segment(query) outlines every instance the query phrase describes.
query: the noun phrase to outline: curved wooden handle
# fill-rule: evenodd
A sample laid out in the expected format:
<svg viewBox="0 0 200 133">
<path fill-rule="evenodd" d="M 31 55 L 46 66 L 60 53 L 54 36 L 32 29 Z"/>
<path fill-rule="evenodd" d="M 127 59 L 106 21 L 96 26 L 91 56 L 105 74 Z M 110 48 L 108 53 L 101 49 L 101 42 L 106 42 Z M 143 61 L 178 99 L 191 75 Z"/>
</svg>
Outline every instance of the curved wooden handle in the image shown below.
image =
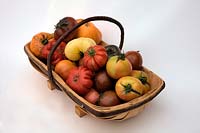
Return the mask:
<svg viewBox="0 0 200 133">
<path fill-rule="evenodd" d="M 50 81 L 55 84 L 55 83 L 52 73 L 51 59 L 54 52 L 61 42 L 66 38 L 74 31 L 82 25 L 91 21 L 95 21 L 100 20 L 107 21 L 111 22 L 115 24 L 119 27 L 121 32 L 121 36 L 120 36 L 121 38 L 119 46 L 120 49 L 122 49 L 124 40 L 124 29 L 120 22 L 119 22 L 116 20 L 110 17 L 104 16 L 93 16 L 95 17 L 90 17 L 86 19 L 85 19 L 76 25 L 70 30 L 66 32 L 56 41 L 49 54 L 47 60 L 48 76 Z"/>
</svg>

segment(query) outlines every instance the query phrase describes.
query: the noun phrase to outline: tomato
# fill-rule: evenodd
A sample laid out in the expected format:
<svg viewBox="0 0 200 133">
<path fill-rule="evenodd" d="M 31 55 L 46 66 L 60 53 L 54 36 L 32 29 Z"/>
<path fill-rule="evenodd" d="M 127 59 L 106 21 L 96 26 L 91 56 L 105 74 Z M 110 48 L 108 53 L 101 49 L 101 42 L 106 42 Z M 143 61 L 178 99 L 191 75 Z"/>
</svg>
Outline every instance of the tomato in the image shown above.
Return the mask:
<svg viewBox="0 0 200 133">
<path fill-rule="evenodd" d="M 120 55 L 121 53 L 120 49 L 115 45 L 109 45 L 105 46 L 107 54 L 108 54 L 109 58 L 115 55 Z"/>
<path fill-rule="evenodd" d="M 76 67 L 76 65 L 72 62 L 68 60 L 62 60 L 58 62 L 55 67 L 55 72 L 59 74 L 63 79 L 64 80 L 66 80 L 69 74 L 69 72 L 71 69 Z"/>
<path fill-rule="evenodd" d="M 99 92 L 103 92 L 107 90 L 110 90 L 115 87 L 114 86 L 115 83 L 112 82 L 114 81 L 110 78 L 105 70 L 103 70 L 99 71 L 97 74 L 96 72 L 94 79 L 96 89 L 95 87 L 95 89 Z"/>
<path fill-rule="evenodd" d="M 102 106 L 108 107 L 113 106 L 120 104 L 120 101 L 118 97 L 114 91 L 110 90 L 108 91 L 106 91 L 102 94 L 101 95 L 99 101 L 99 105 Z"/>
<path fill-rule="evenodd" d="M 30 49 L 33 54 L 37 57 L 41 58 L 41 51 L 43 47 L 47 44 L 48 44 L 49 40 L 53 38 L 53 35 L 49 33 L 43 32 L 41 32 L 37 34 L 33 36 L 33 37 L 30 44 Z"/>
<path fill-rule="evenodd" d="M 64 59 L 64 55 L 63 52 L 64 54 L 64 49 L 66 45 L 66 44 L 65 42 L 61 42 L 61 43 L 53 54 L 52 59 L 52 64 L 55 65 L 60 61 Z M 41 57 L 45 59 L 47 59 L 49 53 L 56 41 L 55 39 L 50 39 L 46 45 L 42 48 L 41 53 Z"/>
<path fill-rule="evenodd" d="M 148 92 L 150 89 L 150 81 L 148 76 L 144 71 L 138 70 L 134 70 L 131 72 L 131 76 L 132 76 L 140 80 L 144 86 L 144 93 Z"/>
<path fill-rule="evenodd" d="M 75 19 L 71 17 L 65 17 L 59 21 L 56 25 L 55 27 L 56 29 L 54 32 L 54 37 L 56 40 L 60 37 L 66 32 L 72 29 L 77 23 Z M 66 42 L 67 42 L 74 38 L 76 36 L 77 32 L 75 31 L 71 33 L 68 37 L 63 40 Z"/>
<path fill-rule="evenodd" d="M 96 104 L 99 99 L 100 95 L 95 89 L 91 89 L 84 97 L 87 101 L 93 104 Z"/>
<path fill-rule="evenodd" d="M 96 45 L 95 41 L 89 38 L 79 37 L 81 38 L 78 38 L 74 39 L 67 43 L 67 44 L 64 51 L 66 57 L 70 60 L 74 61 L 78 61 L 83 55 L 86 50 L 91 46 Z"/>
<path fill-rule="evenodd" d="M 106 51 L 104 47 L 99 45 L 97 45 L 89 47 L 85 53 L 84 54 L 83 61 L 83 65 L 93 71 L 97 71 L 105 65 L 107 61 L 108 57 Z"/>
<path fill-rule="evenodd" d="M 126 76 L 130 75 L 130 74 L 132 70 L 132 66 L 130 62 L 129 63 L 128 59 L 126 59 L 124 54 L 119 54 L 121 55 L 113 56 L 112 57 L 108 59 L 106 66 L 106 70 L 109 76 L 115 79 L 118 79 L 124 76 Z"/>
<path fill-rule="evenodd" d="M 74 91 L 80 95 L 84 95 L 88 93 L 93 85 L 93 81 L 92 80 L 93 76 L 93 72 L 87 68 L 82 66 L 79 67 L 71 69 L 66 80 L 66 82 Z"/>
<path fill-rule="evenodd" d="M 142 65 L 143 61 L 141 54 L 140 55 L 139 51 L 127 51 L 129 52 L 125 52 L 127 53 L 125 54 L 127 59 L 129 60 L 132 65 L 132 69 L 135 70 L 141 70 L 142 69 Z"/>
<path fill-rule="evenodd" d="M 142 83 L 138 79 L 131 76 L 126 76 L 121 78 L 116 82 L 115 89 L 116 93 L 120 99 L 124 100 L 125 101 L 129 101 L 142 95 L 143 95 L 144 88 L 143 87 Z"/>
</svg>

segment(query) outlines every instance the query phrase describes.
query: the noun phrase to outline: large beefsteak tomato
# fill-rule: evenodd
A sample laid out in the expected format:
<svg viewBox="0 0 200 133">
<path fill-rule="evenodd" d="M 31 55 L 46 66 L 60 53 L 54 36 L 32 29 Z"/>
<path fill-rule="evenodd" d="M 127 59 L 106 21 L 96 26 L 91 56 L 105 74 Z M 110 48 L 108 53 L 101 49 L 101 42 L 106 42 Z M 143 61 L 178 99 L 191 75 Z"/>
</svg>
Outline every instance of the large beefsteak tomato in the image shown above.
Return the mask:
<svg viewBox="0 0 200 133">
<path fill-rule="evenodd" d="M 94 45 L 94 46 L 89 47 L 85 53 L 84 54 L 83 61 L 83 65 L 87 67 L 88 68 L 93 71 L 97 71 L 106 64 L 108 57 L 106 50 L 103 46 L 98 45 Z"/>
<path fill-rule="evenodd" d="M 93 85 L 93 81 L 92 80 L 93 76 L 93 72 L 87 68 L 82 66 L 79 67 L 71 69 L 68 76 L 66 80 L 66 82 L 74 91 L 80 95 L 84 96 L 86 94 L 89 92 Z"/>
</svg>

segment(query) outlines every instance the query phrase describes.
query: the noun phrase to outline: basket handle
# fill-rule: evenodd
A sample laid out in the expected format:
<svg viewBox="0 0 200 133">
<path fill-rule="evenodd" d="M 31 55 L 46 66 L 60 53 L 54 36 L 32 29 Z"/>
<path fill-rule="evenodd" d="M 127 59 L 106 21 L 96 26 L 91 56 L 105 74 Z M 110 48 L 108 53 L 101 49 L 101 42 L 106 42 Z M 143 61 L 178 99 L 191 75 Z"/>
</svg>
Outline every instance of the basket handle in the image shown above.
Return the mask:
<svg viewBox="0 0 200 133">
<path fill-rule="evenodd" d="M 54 52 L 59 45 L 64 39 L 65 38 L 67 38 L 70 34 L 71 33 L 81 26 L 82 25 L 91 21 L 95 21 L 99 20 L 108 21 L 113 23 L 117 25 L 119 28 L 121 32 L 121 36 L 120 36 L 121 38 L 119 46 L 120 50 L 122 49 L 124 40 L 124 29 L 120 22 L 119 22 L 116 20 L 110 17 L 104 16 L 93 16 L 95 17 L 90 17 L 86 19 L 85 19 L 73 27 L 72 28 L 72 29 L 66 32 L 56 41 L 54 45 L 50 51 L 50 52 L 47 59 L 47 63 L 48 75 L 49 79 L 51 82 L 51 83 L 55 84 L 55 82 L 52 74 L 52 70 L 51 59 Z"/>
</svg>

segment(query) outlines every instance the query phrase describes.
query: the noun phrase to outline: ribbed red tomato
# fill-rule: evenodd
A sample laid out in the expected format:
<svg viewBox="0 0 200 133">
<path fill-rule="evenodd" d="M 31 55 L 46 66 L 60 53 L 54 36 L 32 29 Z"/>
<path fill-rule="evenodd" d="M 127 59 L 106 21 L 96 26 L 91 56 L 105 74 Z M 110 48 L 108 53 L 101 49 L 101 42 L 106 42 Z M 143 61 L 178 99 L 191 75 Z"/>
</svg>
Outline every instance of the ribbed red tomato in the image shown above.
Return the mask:
<svg viewBox="0 0 200 133">
<path fill-rule="evenodd" d="M 66 82 L 74 91 L 80 95 L 84 95 L 88 93 L 92 87 L 93 86 L 93 82 L 92 80 L 93 76 L 93 72 L 87 68 L 82 66 L 79 67 L 75 68 L 74 68 L 70 70 L 68 77 L 67 76 Z"/>
<path fill-rule="evenodd" d="M 83 65 L 90 69 L 90 70 L 94 71 L 98 71 L 101 67 L 105 66 L 106 63 L 108 59 L 108 56 L 106 50 L 103 46 L 97 45 L 89 47 L 85 53 L 84 54 L 83 61 Z"/>
</svg>

